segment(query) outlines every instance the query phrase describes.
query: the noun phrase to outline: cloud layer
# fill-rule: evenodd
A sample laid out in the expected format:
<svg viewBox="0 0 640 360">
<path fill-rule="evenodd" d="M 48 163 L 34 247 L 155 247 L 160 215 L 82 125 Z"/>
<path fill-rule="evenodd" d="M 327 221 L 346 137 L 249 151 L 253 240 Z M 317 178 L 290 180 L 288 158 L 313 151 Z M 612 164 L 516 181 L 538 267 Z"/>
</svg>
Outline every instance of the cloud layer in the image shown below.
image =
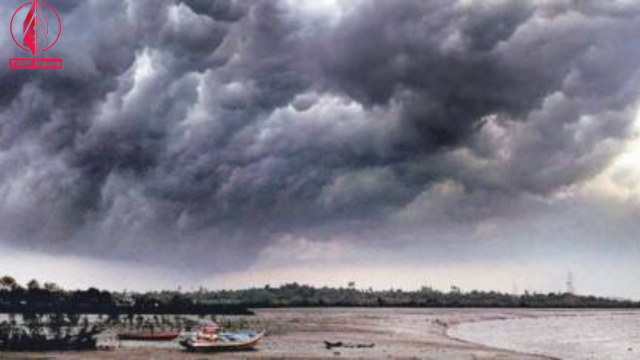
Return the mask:
<svg viewBox="0 0 640 360">
<path fill-rule="evenodd" d="M 104 1 L 49 0 L 63 20 L 63 35 L 49 55 L 64 58 L 64 71 L 35 73 L 0 70 L 0 238 L 4 243 L 40 251 L 188 266 L 195 264 L 219 270 L 235 270 L 251 265 L 264 250 L 292 235 L 322 241 L 338 238 L 369 246 L 447 245 L 451 238 L 465 238 L 490 222 L 515 222 L 544 210 L 560 197 L 601 173 L 630 139 L 636 115 L 640 75 L 640 5 L 626 1 L 558 1 L 388 0 L 328 2 L 323 10 L 299 1 Z M 5 58 L 25 56 L 5 35 L 0 52 Z M 7 1 L 0 5 L 3 14 L 11 14 L 21 1 Z"/>
</svg>

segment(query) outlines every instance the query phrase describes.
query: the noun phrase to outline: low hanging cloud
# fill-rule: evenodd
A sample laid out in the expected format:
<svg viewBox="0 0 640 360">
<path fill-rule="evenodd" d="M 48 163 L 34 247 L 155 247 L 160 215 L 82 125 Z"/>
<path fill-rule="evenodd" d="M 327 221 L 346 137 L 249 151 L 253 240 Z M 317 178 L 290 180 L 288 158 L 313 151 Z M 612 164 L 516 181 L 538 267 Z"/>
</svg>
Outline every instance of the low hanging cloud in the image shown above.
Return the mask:
<svg viewBox="0 0 640 360">
<path fill-rule="evenodd" d="M 490 219 L 516 217 L 602 172 L 630 137 L 636 114 L 640 76 L 640 5 L 624 1 L 512 1 L 388 0 L 336 2 L 330 10 L 313 12 L 297 2 L 216 0 L 110 1 L 48 1 L 61 15 L 64 33 L 49 55 L 64 58 L 64 71 L 36 73 L 0 70 L 0 237 L 4 243 L 39 251 L 182 265 L 195 261 L 216 269 L 235 269 L 250 265 L 264 249 L 292 235 L 321 240 L 342 234 L 376 243 L 378 230 L 389 241 L 403 242 L 412 228 L 463 227 Z M 11 39 L 2 36 L 0 53 L 7 58 L 21 55 Z M 0 9 L 10 15 L 20 2 L 5 1 Z"/>
</svg>

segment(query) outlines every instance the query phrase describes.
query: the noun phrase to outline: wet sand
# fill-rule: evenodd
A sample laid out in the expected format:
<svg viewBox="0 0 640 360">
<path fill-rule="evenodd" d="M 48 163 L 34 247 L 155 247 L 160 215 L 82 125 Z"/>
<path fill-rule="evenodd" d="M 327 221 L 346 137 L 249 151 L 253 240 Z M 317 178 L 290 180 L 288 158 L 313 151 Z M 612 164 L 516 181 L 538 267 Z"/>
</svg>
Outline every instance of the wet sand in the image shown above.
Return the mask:
<svg viewBox="0 0 640 360">
<path fill-rule="evenodd" d="M 185 353 L 180 348 L 132 348 L 80 353 L 12 354 L 0 353 L 0 359 L 62 359 L 76 360 L 85 359 L 112 360 L 129 359 L 137 360 L 228 359 L 254 358 L 258 359 L 333 358 L 355 358 L 366 359 L 405 358 L 454 360 L 463 359 L 519 359 L 528 360 L 549 358 L 490 348 L 451 338 L 447 334 L 449 328 L 460 323 L 529 317 L 563 316 L 567 312 L 548 310 L 489 309 L 285 309 L 273 310 L 257 310 L 257 316 L 247 321 L 260 323 L 269 332 L 255 351 L 238 353 L 196 354 Z M 373 344 L 373 348 L 326 348 L 324 341 L 339 342 L 355 346 Z"/>
</svg>

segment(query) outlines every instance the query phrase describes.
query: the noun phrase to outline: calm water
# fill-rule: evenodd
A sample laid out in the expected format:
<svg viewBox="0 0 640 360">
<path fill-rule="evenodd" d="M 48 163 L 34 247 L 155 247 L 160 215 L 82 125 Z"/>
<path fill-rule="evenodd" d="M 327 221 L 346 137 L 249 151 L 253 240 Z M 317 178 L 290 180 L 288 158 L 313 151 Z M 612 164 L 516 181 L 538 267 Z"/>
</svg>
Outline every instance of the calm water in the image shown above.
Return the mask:
<svg viewBox="0 0 640 360">
<path fill-rule="evenodd" d="M 591 312 L 583 315 L 558 316 L 549 318 L 502 320 L 463 324 L 452 328 L 449 333 L 451 336 L 468 341 L 493 347 L 527 353 L 545 355 L 570 360 L 596 359 L 601 360 L 635 360 L 640 359 L 640 312 Z"/>
</svg>

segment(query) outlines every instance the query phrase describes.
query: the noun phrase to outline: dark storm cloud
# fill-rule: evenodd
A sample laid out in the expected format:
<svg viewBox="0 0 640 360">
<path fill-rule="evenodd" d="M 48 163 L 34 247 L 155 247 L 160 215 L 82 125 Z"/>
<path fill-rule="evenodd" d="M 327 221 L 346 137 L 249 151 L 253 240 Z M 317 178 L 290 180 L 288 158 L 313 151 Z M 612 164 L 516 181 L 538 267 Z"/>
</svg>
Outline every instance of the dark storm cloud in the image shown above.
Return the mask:
<svg viewBox="0 0 640 360">
<path fill-rule="evenodd" d="M 231 21 L 231 22 L 240 20 L 247 12 L 250 6 L 251 1 L 225 0 L 218 1 L 200 0 L 189 0 L 184 2 L 196 13 L 207 15 L 218 21 Z"/>
<path fill-rule="evenodd" d="M 64 71 L 33 74 L 0 70 L 0 220 L 2 239 L 47 251 L 74 251 L 93 255 L 186 263 L 188 258 L 209 259 L 218 269 L 244 265 L 275 236 L 305 231 L 321 237 L 386 226 L 399 232 L 413 223 L 462 223 L 522 211 L 521 198 L 543 198 L 596 174 L 615 154 L 618 142 L 627 138 L 635 112 L 640 54 L 638 6 L 620 2 L 558 2 L 550 5 L 532 1 L 363 1 L 331 19 L 305 12 L 289 1 L 100 1 L 58 1 L 65 34 L 49 55 L 65 59 Z M 4 37 L 2 55 L 16 57 L 22 51 Z M 0 8 L 8 14 L 15 4 L 7 1 Z"/>
</svg>

